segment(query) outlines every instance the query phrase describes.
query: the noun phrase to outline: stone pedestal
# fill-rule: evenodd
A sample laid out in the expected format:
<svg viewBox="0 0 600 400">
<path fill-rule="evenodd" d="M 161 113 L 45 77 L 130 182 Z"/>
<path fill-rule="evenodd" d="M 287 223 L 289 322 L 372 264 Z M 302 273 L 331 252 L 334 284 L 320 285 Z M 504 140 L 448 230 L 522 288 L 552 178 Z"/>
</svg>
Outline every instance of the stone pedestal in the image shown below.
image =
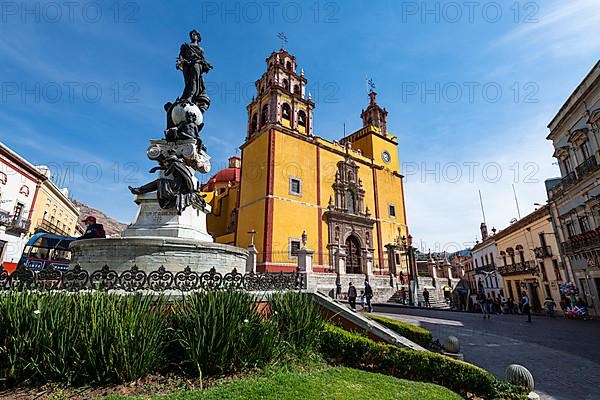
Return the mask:
<svg viewBox="0 0 600 400">
<path fill-rule="evenodd" d="M 366 256 L 366 275 L 370 276 L 373 275 L 373 253 L 369 252 L 368 252 Z"/>
<path fill-rule="evenodd" d="M 206 223 L 206 216 L 210 211 L 210 206 L 207 205 L 205 210 L 199 210 L 191 206 L 187 207 L 183 212 L 182 215 L 178 215 L 176 209 L 163 209 L 159 206 L 156 193 L 146 193 L 148 194 L 137 195 L 135 201 L 138 205 L 138 210 L 135 222 L 126 229 L 121 236 L 126 237 L 162 237 L 179 238 L 207 242 L 213 242 L 212 236 L 207 232 Z"/>
<path fill-rule="evenodd" d="M 256 247 L 252 244 L 248 246 L 247 250 L 248 254 L 248 257 L 246 261 L 246 273 L 255 273 L 257 272 L 256 268 L 257 264 L 257 255 L 258 253 Z"/>
<path fill-rule="evenodd" d="M 235 267 L 239 273 L 244 271 L 248 254 L 246 250 L 232 246 L 216 243 L 169 237 L 124 237 L 120 238 L 92 239 L 78 240 L 71 243 L 72 257 L 71 265 L 79 265 L 84 269 L 91 271 L 100 270 L 105 265 L 119 273 L 128 270 L 135 265 L 141 270 L 147 273 L 157 270 L 163 265 L 167 271 L 178 272 L 189 266 L 192 271 L 199 272 L 209 271 L 213 267 L 221 274 L 229 273 Z"/>
<path fill-rule="evenodd" d="M 313 273 L 313 259 L 314 251 L 304 248 L 298 249 L 298 265 L 300 272 L 307 273 Z"/>
<path fill-rule="evenodd" d="M 160 209 L 155 192 L 136 196 L 135 201 L 139 207 L 135 222 L 124 231 L 121 238 L 94 239 L 80 240 L 73 242 L 70 247 L 72 251 L 72 265 L 78 265 L 89 271 L 99 270 L 105 265 L 120 273 L 136 265 L 138 269 L 147 273 L 154 271 L 163 265 L 167 271 L 178 272 L 189 266 L 192 271 L 199 272 L 209 271 L 213 267 L 222 274 L 229 273 L 234 267 L 239 272 L 246 271 L 248 252 L 244 249 L 222 244 L 213 243 L 213 238 L 206 230 L 206 214 L 211 211 L 208 205 L 204 211 L 189 206 L 178 216 L 176 209 Z"/>
</svg>

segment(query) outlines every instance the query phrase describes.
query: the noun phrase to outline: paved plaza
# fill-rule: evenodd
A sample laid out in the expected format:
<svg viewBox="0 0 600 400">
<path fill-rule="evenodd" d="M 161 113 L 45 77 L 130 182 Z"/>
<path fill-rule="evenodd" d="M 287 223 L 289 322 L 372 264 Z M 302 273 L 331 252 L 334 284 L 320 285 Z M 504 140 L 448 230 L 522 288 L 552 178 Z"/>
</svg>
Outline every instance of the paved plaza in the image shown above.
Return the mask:
<svg viewBox="0 0 600 400">
<path fill-rule="evenodd" d="M 518 315 L 497 315 L 485 321 L 480 314 L 384 306 L 375 306 L 375 313 L 421 326 L 431 331 L 435 339 L 442 339 L 449 335 L 457 336 L 461 343 L 461 350 L 467 361 L 484 368 L 499 378 L 503 378 L 505 367 L 512 363 L 522 364 L 533 373 L 537 393 L 545 400 L 600 400 L 600 321 L 575 321 L 562 318 L 533 317 L 533 323 L 528 324 L 525 317 Z"/>
</svg>

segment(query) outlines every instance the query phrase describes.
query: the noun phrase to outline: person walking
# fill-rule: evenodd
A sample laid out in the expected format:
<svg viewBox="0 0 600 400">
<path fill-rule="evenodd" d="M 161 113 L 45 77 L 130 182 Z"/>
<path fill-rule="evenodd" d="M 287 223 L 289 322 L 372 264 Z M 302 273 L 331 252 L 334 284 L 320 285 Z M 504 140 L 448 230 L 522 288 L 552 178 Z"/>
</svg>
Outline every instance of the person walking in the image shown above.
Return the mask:
<svg viewBox="0 0 600 400">
<path fill-rule="evenodd" d="M 486 302 L 486 306 L 488 315 L 491 316 L 493 313 L 494 315 L 494 302 L 492 298 L 490 293 L 487 294 Z"/>
<path fill-rule="evenodd" d="M 347 295 L 350 307 L 354 310 L 356 309 L 356 305 L 357 291 L 355 286 L 350 281 Z"/>
<path fill-rule="evenodd" d="M 531 311 L 529 298 L 526 292 L 524 292 L 523 291 L 521 303 L 522 301 L 522 311 L 527 314 L 528 318 L 527 322 L 530 323 L 532 322 L 531 317 Z"/>
<path fill-rule="evenodd" d="M 544 306 L 546 307 L 547 313 L 550 317 L 554 318 L 555 316 L 555 310 L 556 304 L 552 298 L 553 297 L 547 296 L 544 302 Z"/>
<path fill-rule="evenodd" d="M 487 304 L 487 300 L 484 292 L 482 290 L 477 296 L 477 298 L 481 311 L 483 315 L 483 319 L 489 319 L 490 317 L 488 310 Z"/>
<path fill-rule="evenodd" d="M 430 299 L 429 301 L 430 295 L 430 294 L 426 287 L 425 289 L 424 287 L 423 295 L 424 301 L 425 304 L 424 304 L 426 308 L 431 308 Z"/>
<path fill-rule="evenodd" d="M 372 313 L 372 309 L 371 300 L 373 296 L 373 292 L 372 288 L 367 280 L 365 280 L 365 287 L 364 292 L 366 301 L 367 311 Z"/>
</svg>

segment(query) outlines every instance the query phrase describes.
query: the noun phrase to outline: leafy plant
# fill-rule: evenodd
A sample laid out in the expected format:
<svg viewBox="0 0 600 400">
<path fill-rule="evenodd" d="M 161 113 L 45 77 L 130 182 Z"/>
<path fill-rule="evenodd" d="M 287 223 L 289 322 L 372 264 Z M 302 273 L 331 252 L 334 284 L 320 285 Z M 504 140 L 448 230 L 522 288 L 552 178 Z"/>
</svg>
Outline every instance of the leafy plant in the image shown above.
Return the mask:
<svg viewBox="0 0 600 400">
<path fill-rule="evenodd" d="M 324 321 L 321 311 L 308 293 L 287 292 L 289 293 L 277 293 L 272 295 L 270 299 L 271 315 L 270 317 L 276 322 L 280 337 L 289 350 L 296 354 L 308 354 L 317 349 L 319 342 L 320 335 L 323 331 Z"/>
<path fill-rule="evenodd" d="M 231 291 L 225 292 L 198 292 L 185 297 L 175 312 L 174 333 L 184 365 L 195 370 L 199 376 L 221 373 L 238 369 L 243 367 L 264 365 L 275 357 L 278 345 L 277 324 L 260 316 L 254 296 L 248 293 Z"/>
<path fill-rule="evenodd" d="M 0 378 L 15 383 L 26 381 L 39 382 L 65 382 L 70 384 L 90 381 L 107 382 L 118 382 L 134 379 L 156 370 L 161 364 L 166 328 L 166 318 L 162 313 L 150 311 L 161 308 L 164 301 L 162 297 L 156 298 L 140 294 L 124 296 L 99 292 L 81 294 L 53 293 L 13 292 L 0 295 L 0 331 L 8 333 L 0 336 Z"/>
</svg>

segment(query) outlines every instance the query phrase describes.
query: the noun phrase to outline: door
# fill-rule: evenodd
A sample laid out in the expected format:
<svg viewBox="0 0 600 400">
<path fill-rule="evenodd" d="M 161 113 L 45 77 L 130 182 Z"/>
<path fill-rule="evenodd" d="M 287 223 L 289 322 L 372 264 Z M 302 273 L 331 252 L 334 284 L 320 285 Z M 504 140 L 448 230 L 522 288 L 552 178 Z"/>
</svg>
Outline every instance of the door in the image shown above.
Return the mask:
<svg viewBox="0 0 600 400">
<path fill-rule="evenodd" d="M 346 242 L 347 257 L 346 268 L 346 273 L 353 274 L 361 274 L 361 251 L 360 244 L 358 240 L 355 236 L 349 236 Z"/>
</svg>

